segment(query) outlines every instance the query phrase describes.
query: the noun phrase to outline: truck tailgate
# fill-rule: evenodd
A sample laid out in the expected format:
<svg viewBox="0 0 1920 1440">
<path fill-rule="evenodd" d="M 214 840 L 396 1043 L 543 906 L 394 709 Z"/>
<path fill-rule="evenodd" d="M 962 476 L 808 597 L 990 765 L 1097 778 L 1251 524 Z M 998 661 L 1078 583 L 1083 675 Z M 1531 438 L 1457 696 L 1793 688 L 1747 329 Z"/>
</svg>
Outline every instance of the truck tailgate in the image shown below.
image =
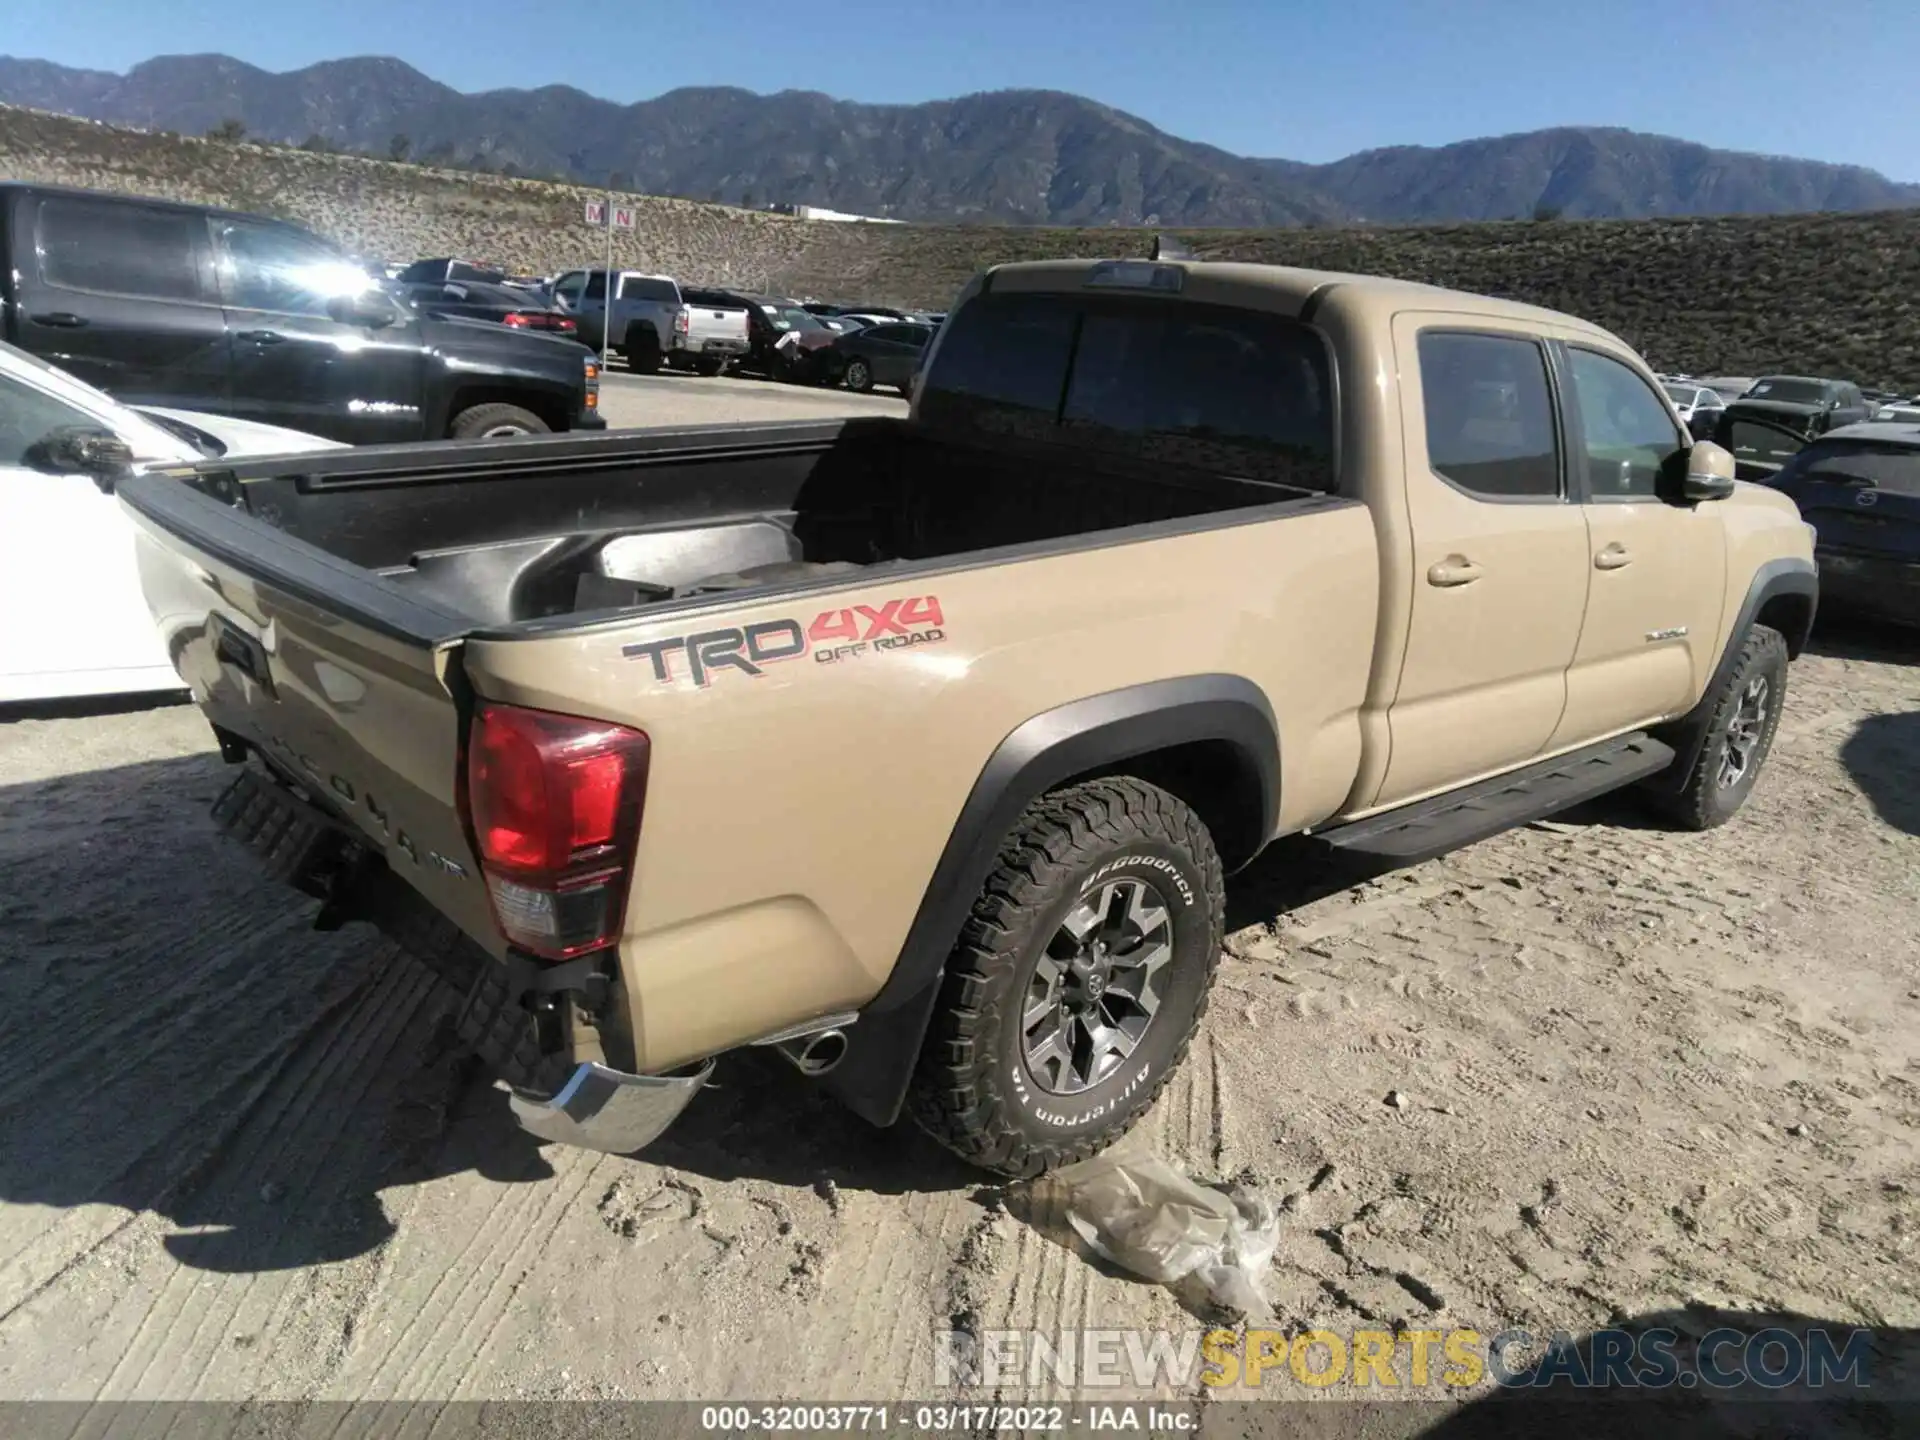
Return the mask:
<svg viewBox="0 0 1920 1440">
<path fill-rule="evenodd" d="M 739 341 L 744 347 L 749 338 L 749 322 L 747 310 L 741 308 L 689 303 L 685 306 L 689 319 L 689 337 L 694 340 L 723 339 Z"/>
<path fill-rule="evenodd" d="M 137 561 L 144 593 L 177 668 L 213 724 L 252 746 L 320 808 L 348 823 L 435 907 L 495 954 L 503 950 L 456 800 L 463 719 L 456 654 L 466 623 L 461 616 L 426 603 L 162 471 L 121 482 L 118 496 L 135 524 Z"/>
</svg>

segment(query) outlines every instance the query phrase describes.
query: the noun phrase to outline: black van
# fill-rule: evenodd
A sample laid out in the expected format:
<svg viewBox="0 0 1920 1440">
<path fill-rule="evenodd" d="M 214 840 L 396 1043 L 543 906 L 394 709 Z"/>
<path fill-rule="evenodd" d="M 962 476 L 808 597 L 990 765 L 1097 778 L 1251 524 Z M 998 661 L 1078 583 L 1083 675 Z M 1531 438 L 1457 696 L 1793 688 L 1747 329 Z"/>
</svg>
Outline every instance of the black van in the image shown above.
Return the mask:
<svg viewBox="0 0 1920 1440">
<path fill-rule="evenodd" d="M 598 410 L 598 359 L 572 341 L 472 321 L 421 316 L 335 246 L 299 227 L 274 219 L 176 203 L 54 187 L 0 183 L 0 336 L 127 403 L 169 406 L 227 414 L 356 444 L 606 428 Z"/>
</svg>

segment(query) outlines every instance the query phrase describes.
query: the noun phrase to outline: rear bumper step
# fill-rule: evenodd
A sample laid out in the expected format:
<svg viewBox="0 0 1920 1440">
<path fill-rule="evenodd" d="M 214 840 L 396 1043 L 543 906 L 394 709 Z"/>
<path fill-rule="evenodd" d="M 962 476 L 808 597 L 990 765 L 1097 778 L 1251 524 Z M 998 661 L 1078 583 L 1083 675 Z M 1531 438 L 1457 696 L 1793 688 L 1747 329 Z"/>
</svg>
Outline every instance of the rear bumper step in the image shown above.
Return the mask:
<svg viewBox="0 0 1920 1440">
<path fill-rule="evenodd" d="M 673 1124 L 713 1073 L 714 1061 L 708 1060 L 685 1075 L 629 1075 L 594 1062 L 581 1062 L 557 1094 L 544 1099 L 515 1092 L 510 1105 L 521 1128 L 541 1139 L 614 1154 L 630 1154 L 653 1142 Z"/>
<path fill-rule="evenodd" d="M 1562 810 L 1661 771 L 1676 759 L 1671 746 L 1637 731 L 1493 778 L 1472 786 L 1324 830 L 1318 836 L 1328 846 L 1351 854 L 1372 856 L 1402 864 L 1424 860 Z"/>
<path fill-rule="evenodd" d="M 348 919 L 368 920 L 465 995 L 454 1022 L 459 1038 L 512 1088 L 511 1110 L 520 1126 L 541 1139 L 626 1155 L 654 1141 L 675 1121 L 712 1073 L 713 1062 L 671 1075 L 631 1075 L 592 1061 L 571 1064 L 566 1055 L 542 1052 L 533 1016 L 520 1002 L 523 987 L 512 983 L 509 967 L 484 952 L 382 865 L 345 825 L 250 767 L 239 775 L 211 808 L 217 824 L 259 856 L 272 877 L 325 902 L 315 927 L 331 929 Z"/>
</svg>

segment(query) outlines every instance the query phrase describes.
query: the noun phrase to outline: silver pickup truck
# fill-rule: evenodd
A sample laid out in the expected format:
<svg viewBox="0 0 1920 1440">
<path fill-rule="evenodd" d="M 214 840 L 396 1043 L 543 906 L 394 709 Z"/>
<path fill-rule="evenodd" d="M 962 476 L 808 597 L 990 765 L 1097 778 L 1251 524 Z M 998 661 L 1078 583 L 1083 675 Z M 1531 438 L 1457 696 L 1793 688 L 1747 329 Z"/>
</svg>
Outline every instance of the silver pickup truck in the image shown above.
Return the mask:
<svg viewBox="0 0 1920 1440">
<path fill-rule="evenodd" d="M 578 339 L 595 349 L 601 349 L 603 336 L 637 373 L 656 373 L 663 365 L 715 376 L 750 350 L 748 315 L 743 307 L 687 304 L 678 283 L 671 277 L 619 270 L 610 326 L 607 321 L 607 271 L 595 269 L 563 272 L 552 290 L 557 303 L 576 318 Z"/>
</svg>

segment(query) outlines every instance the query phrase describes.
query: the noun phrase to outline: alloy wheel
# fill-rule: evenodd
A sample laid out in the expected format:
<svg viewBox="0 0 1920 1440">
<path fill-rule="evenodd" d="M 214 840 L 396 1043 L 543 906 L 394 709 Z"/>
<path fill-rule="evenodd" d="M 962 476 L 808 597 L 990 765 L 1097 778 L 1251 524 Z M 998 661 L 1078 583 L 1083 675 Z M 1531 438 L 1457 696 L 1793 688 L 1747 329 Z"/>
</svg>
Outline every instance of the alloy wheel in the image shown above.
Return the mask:
<svg viewBox="0 0 1920 1440">
<path fill-rule="evenodd" d="M 1048 942 L 1025 992 L 1021 1020 L 1023 1056 L 1029 1073 L 1040 1087 L 1054 1095 L 1073 1095 L 1103 1082 L 1133 1054 L 1151 1025 L 1162 1001 L 1174 951 L 1171 912 L 1159 892 L 1145 880 L 1129 878 L 1107 882 L 1083 896 Z"/>
<path fill-rule="evenodd" d="M 1719 788 L 1728 789 L 1742 783 L 1757 762 L 1759 749 L 1765 732 L 1770 698 L 1770 682 L 1766 676 L 1756 676 L 1743 688 L 1734 717 L 1728 724 L 1717 777 Z"/>
</svg>

